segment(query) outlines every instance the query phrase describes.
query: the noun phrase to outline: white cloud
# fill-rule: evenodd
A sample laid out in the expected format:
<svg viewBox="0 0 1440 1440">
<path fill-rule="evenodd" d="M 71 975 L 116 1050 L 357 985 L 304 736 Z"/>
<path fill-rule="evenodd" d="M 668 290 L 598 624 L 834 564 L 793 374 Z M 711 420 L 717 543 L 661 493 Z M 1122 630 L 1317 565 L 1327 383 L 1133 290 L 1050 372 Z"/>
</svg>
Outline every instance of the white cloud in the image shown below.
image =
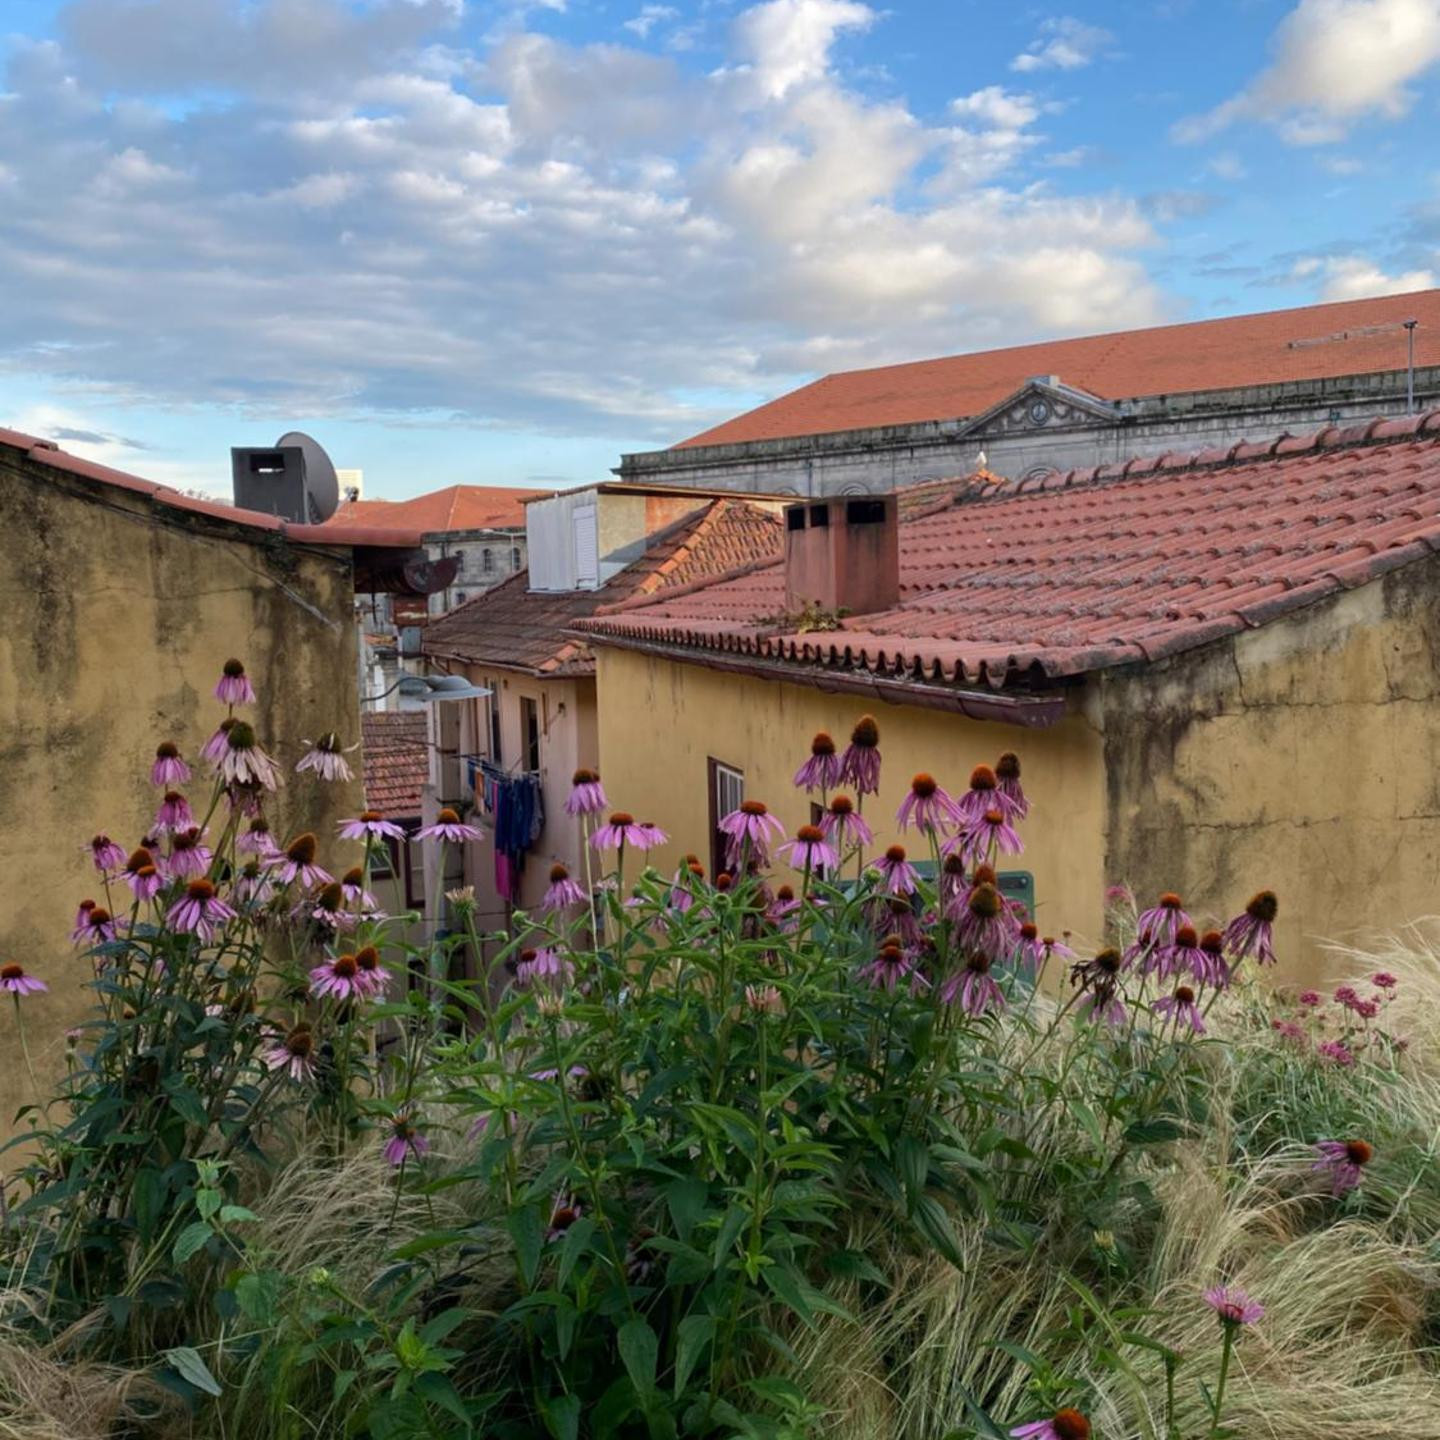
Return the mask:
<svg viewBox="0 0 1440 1440">
<path fill-rule="evenodd" d="M 1325 301 L 1339 301 L 1410 292 L 1434 287 L 1437 282 L 1433 270 L 1420 268 L 1389 274 L 1373 261 L 1360 255 L 1322 257 L 1305 257 L 1295 263 L 1292 272 L 1293 278 L 1320 282 L 1320 298 Z"/>
<path fill-rule="evenodd" d="M 849 30 L 866 30 L 876 18 L 875 11 L 855 0 L 768 0 L 742 13 L 737 24 L 737 36 L 759 88 L 767 99 L 779 100 L 796 87 L 821 79 L 827 71 L 830 51 L 840 33 Z"/>
<path fill-rule="evenodd" d="M 623 23 L 623 28 L 639 36 L 642 40 L 647 39 L 654 28 L 662 23 L 679 18 L 680 12 L 672 6 L 657 4 L 644 4 L 637 15 Z"/>
<path fill-rule="evenodd" d="M 1272 61 L 1244 90 L 1203 115 L 1188 118 L 1175 128 L 1175 138 L 1187 142 L 1204 139 L 1240 120 L 1260 120 L 1274 125 L 1287 144 L 1325 145 L 1343 139 L 1354 122 L 1370 115 L 1394 120 L 1406 114 L 1414 98 L 1407 85 L 1440 59 L 1440 0 L 1301 0 L 1278 26 L 1271 43 Z"/>
<path fill-rule="evenodd" d="M 0 85 L 0 174 L 13 175 L 0 221 L 0 270 L 9 282 L 0 364 L 68 388 L 101 388 L 115 403 L 226 406 L 267 421 L 338 415 L 672 440 L 723 416 L 723 399 L 698 405 L 692 396 L 776 392 L 812 366 L 835 368 L 1160 319 L 1165 308 L 1140 259 L 1156 239 L 1143 207 L 1112 194 L 1054 196 L 1019 170 L 1051 105 L 996 84 L 959 98 L 939 125 L 897 100 L 875 101 L 847 82 L 835 58 L 836 38 L 880 22 L 876 12 L 847 0 L 768 0 L 736 18 L 728 67 L 708 76 L 631 45 L 573 45 L 521 28 L 461 46 L 448 4 L 379 0 L 358 9 L 341 0 L 194 0 L 193 17 L 210 44 L 258 54 L 284 19 L 295 47 L 267 73 L 197 49 L 178 21 L 192 0 L 82 0 L 60 43 L 15 46 Z M 336 54 L 334 69 L 314 62 L 322 42 Z"/>
<path fill-rule="evenodd" d="M 1105 53 L 1113 43 L 1114 36 L 1105 29 L 1066 16 L 1048 19 L 1041 24 L 1039 37 L 1011 61 L 1011 70 L 1024 73 L 1048 69 L 1072 70 L 1085 67 Z"/>
</svg>

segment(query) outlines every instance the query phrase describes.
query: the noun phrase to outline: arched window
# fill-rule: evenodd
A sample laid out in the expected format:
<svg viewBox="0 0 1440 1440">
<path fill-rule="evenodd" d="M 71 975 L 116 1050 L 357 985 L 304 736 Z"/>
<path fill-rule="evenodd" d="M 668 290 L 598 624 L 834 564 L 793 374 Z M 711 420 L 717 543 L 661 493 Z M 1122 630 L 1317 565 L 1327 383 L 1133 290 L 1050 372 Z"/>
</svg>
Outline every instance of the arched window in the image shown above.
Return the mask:
<svg viewBox="0 0 1440 1440">
<path fill-rule="evenodd" d="M 514 546 L 511 550 L 511 566 L 512 570 L 517 571 L 521 568 L 522 564 L 521 552 L 520 547 Z"/>
<path fill-rule="evenodd" d="M 482 554 L 482 571 L 487 574 L 493 573 L 494 565 L 494 560 L 493 551 L 489 548 L 485 548 Z"/>
</svg>

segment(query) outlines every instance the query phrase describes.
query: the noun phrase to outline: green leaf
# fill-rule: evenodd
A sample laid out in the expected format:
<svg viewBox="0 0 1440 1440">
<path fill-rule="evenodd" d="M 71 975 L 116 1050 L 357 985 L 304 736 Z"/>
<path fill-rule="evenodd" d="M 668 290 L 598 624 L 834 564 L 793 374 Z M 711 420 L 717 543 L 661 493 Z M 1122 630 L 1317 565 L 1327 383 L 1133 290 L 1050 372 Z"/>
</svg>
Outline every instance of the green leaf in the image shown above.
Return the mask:
<svg viewBox="0 0 1440 1440">
<path fill-rule="evenodd" d="M 261 1217 L 243 1205 L 223 1205 L 219 1212 L 219 1217 L 223 1225 L 248 1222 L 258 1222 Z"/>
<path fill-rule="evenodd" d="M 696 1314 L 683 1319 L 677 1328 L 677 1345 L 675 1367 L 674 1393 L 677 1399 L 681 1396 L 705 1347 L 711 1343 L 716 1329 L 716 1321 L 712 1315 Z"/>
<path fill-rule="evenodd" d="M 511 1213 L 506 1223 L 515 1246 L 522 1277 L 527 1287 L 534 1283 L 544 1239 L 544 1228 L 539 1208 L 533 1204 Z"/>
<path fill-rule="evenodd" d="M 720 1225 L 713 1251 L 713 1264 L 716 1271 L 720 1270 L 725 1262 L 747 1220 L 746 1211 L 738 1205 L 732 1205 L 727 1211 Z"/>
<path fill-rule="evenodd" d="M 460 1307 L 456 1307 L 445 1311 L 427 1322 L 420 1330 L 420 1336 L 426 1344 L 432 1346 L 437 1345 L 470 1317 L 470 1312 Z"/>
<path fill-rule="evenodd" d="M 1139 1146 L 1167 1143 L 1180 1138 L 1184 1133 L 1183 1128 L 1174 1120 L 1162 1118 L 1148 1121 L 1138 1121 L 1130 1125 L 1124 1133 L 1124 1139 L 1129 1144 Z"/>
<path fill-rule="evenodd" d="M 414 1383 L 416 1392 L 425 1400 L 447 1411 L 468 1428 L 471 1424 L 471 1418 L 463 1400 L 448 1377 L 435 1372 L 427 1372 L 418 1376 Z"/>
<path fill-rule="evenodd" d="M 674 1182 L 665 1188 L 666 1200 L 679 1237 L 688 1242 L 695 1226 L 704 1212 L 708 1194 L 708 1185 L 698 1177 L 691 1176 Z"/>
<path fill-rule="evenodd" d="M 138 1234 L 141 1241 L 147 1243 L 153 1239 L 164 1207 L 168 1187 L 162 1172 L 152 1167 L 144 1167 L 137 1172 L 132 1189 L 132 1197 Z"/>
<path fill-rule="evenodd" d="M 177 1077 L 171 1077 L 165 1086 L 170 1096 L 170 1107 L 188 1123 L 202 1128 L 208 1126 L 209 1118 L 198 1094 L 187 1082 Z"/>
<path fill-rule="evenodd" d="M 917 1230 L 937 1251 L 958 1268 L 963 1268 L 950 1215 L 932 1195 L 922 1195 L 916 1202 L 912 1217 Z"/>
<path fill-rule="evenodd" d="M 1104 1139 L 1101 1125 L 1093 1109 L 1088 1104 L 1076 1097 L 1071 1097 L 1068 1102 L 1069 1108 L 1097 1149 L 1104 1148 Z"/>
<path fill-rule="evenodd" d="M 280 1285 L 280 1277 L 276 1272 L 269 1271 L 243 1275 L 237 1282 L 234 1288 L 235 1298 L 242 1311 L 250 1318 L 262 1324 L 272 1324 L 276 1318 Z"/>
<path fill-rule="evenodd" d="M 929 1147 L 913 1135 L 902 1135 L 896 1143 L 895 1152 L 897 1167 L 911 1207 L 923 1192 L 927 1183 L 930 1160 Z"/>
<path fill-rule="evenodd" d="M 658 1354 L 658 1338 L 655 1332 L 643 1318 L 637 1317 L 626 1322 L 617 1332 L 617 1341 L 621 1359 L 637 1392 L 643 1397 L 654 1391 Z"/>
<path fill-rule="evenodd" d="M 588 1217 L 582 1217 L 571 1224 L 562 1243 L 556 1283 L 563 1288 L 574 1266 L 589 1245 L 596 1228 L 594 1220 Z"/>
<path fill-rule="evenodd" d="M 212 1219 L 221 1208 L 223 1204 L 223 1197 L 219 1189 L 200 1189 L 196 1194 L 196 1207 L 201 1219 L 208 1221 Z"/>
<path fill-rule="evenodd" d="M 222 1393 L 222 1389 L 205 1364 L 198 1351 L 191 1347 L 178 1347 L 163 1352 L 164 1357 L 181 1377 L 191 1385 L 207 1394 L 219 1397 Z"/>
<path fill-rule="evenodd" d="M 559 1396 L 544 1398 L 540 1401 L 540 1406 L 547 1428 L 554 1440 L 577 1440 L 581 1405 L 580 1398 L 572 1393 Z"/>
<path fill-rule="evenodd" d="M 178 1266 L 183 1265 L 203 1248 L 213 1233 L 210 1226 L 205 1221 L 197 1221 L 184 1228 L 176 1238 L 172 1252 L 174 1263 Z"/>
<path fill-rule="evenodd" d="M 815 1318 L 813 1309 L 797 1277 L 782 1265 L 767 1265 L 762 1272 L 763 1279 L 769 1288 L 811 1329 L 815 1329 Z"/>
</svg>

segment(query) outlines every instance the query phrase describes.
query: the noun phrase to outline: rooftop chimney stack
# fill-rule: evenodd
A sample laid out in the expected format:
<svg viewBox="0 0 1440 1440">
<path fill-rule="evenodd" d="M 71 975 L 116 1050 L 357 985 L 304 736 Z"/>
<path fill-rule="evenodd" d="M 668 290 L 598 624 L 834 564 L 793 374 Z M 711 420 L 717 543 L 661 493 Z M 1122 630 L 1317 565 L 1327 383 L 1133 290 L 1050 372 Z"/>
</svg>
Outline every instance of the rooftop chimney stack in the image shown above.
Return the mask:
<svg viewBox="0 0 1440 1440">
<path fill-rule="evenodd" d="M 786 508 L 785 573 L 787 610 L 795 614 L 810 606 L 826 612 L 860 615 L 891 609 L 899 602 L 898 502 L 895 493 L 881 496 L 845 497 L 801 502 Z"/>
</svg>

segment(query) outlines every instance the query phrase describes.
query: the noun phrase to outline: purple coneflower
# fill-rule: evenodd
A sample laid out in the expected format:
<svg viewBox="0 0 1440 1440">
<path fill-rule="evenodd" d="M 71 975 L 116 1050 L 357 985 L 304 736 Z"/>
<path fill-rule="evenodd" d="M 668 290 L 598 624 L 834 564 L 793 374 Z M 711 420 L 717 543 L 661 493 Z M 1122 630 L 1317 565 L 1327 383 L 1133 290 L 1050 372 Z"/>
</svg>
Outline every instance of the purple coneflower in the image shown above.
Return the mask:
<svg viewBox="0 0 1440 1440">
<path fill-rule="evenodd" d="M 1097 988 L 1082 1002 L 1079 1013 L 1081 1018 L 1097 1024 L 1105 1024 L 1113 1028 L 1122 1028 L 1128 1023 L 1129 1011 L 1120 992 L 1113 988 Z"/>
<path fill-rule="evenodd" d="M 1156 1000 L 1153 1006 L 1154 1012 L 1173 1020 L 1176 1025 L 1185 1024 L 1196 1034 L 1206 1034 L 1206 1027 L 1200 1010 L 1196 1002 L 1196 993 L 1190 986 L 1181 985 L 1176 987 L 1172 994 Z"/>
<path fill-rule="evenodd" d="M 667 898 L 668 907 L 680 914 L 690 910 L 695 903 L 694 889 L 704 882 L 705 871 L 694 854 L 687 854 L 675 873 Z"/>
<path fill-rule="evenodd" d="M 1224 932 L 1225 945 L 1238 960 L 1252 954 L 1260 964 L 1274 964 L 1276 959 L 1273 947 L 1273 927 L 1278 911 L 1278 900 L 1273 891 L 1266 890 L 1258 893 L 1249 901 L 1244 912 L 1230 921 Z"/>
<path fill-rule="evenodd" d="M 857 811 L 853 801 L 848 795 L 838 794 L 830 799 L 821 821 L 822 828 L 828 839 L 842 852 L 852 846 L 867 846 L 873 843 L 874 836 L 869 825 Z"/>
<path fill-rule="evenodd" d="M 446 807 L 440 810 L 434 823 L 420 828 L 415 833 L 414 838 L 419 840 L 436 839 L 446 843 L 461 844 L 481 841 L 483 832 L 477 827 L 464 822 L 454 809 Z"/>
<path fill-rule="evenodd" d="M 1156 973 L 1163 979 L 1169 979 L 1183 972 L 1189 974 L 1199 984 L 1216 983 L 1211 973 L 1211 957 L 1200 948 L 1199 938 L 1193 926 L 1187 923 L 1177 927 L 1172 943 L 1161 945 L 1148 953 L 1142 967 L 1144 974 Z"/>
<path fill-rule="evenodd" d="M 1253 1324 L 1265 1315 L 1264 1306 L 1251 1298 L 1246 1291 L 1238 1287 L 1214 1287 L 1204 1292 L 1202 1298 L 1216 1313 L 1223 1327 L 1231 1328 Z"/>
<path fill-rule="evenodd" d="M 992 1010 L 999 1011 L 1005 1008 L 1005 996 L 991 974 L 991 958 L 985 954 L 976 953 L 969 956 L 963 969 L 947 980 L 940 993 L 940 1000 L 947 1005 L 958 1003 L 963 1012 L 973 1017 L 980 1017 Z"/>
<path fill-rule="evenodd" d="M 308 912 L 310 918 L 336 931 L 349 931 L 355 929 L 358 917 L 344 910 L 344 899 L 343 886 L 338 882 L 332 881 L 320 887 L 310 899 L 296 907 L 297 918 Z"/>
<path fill-rule="evenodd" d="M 37 977 L 27 974 L 19 963 L 8 963 L 0 967 L 0 989 L 8 991 L 17 997 L 24 994 L 39 993 L 47 991 L 49 987 Z"/>
<path fill-rule="evenodd" d="M 228 749 L 228 734 L 239 721 L 236 717 L 227 717 L 220 722 L 217 729 L 201 747 L 200 758 L 218 770 L 220 764 Z"/>
<path fill-rule="evenodd" d="M 177 746 L 173 742 L 165 741 L 156 748 L 156 756 L 152 765 L 151 776 L 152 784 L 158 787 L 171 787 L 188 782 L 191 777 L 191 770 L 183 759 Z"/>
<path fill-rule="evenodd" d="M 788 921 L 793 914 L 801 908 L 801 902 L 796 898 L 793 888 L 787 884 L 782 884 L 776 888 L 773 898 L 766 912 L 767 917 L 772 923 L 781 924 Z"/>
<path fill-rule="evenodd" d="M 897 812 L 897 820 L 901 831 L 908 830 L 912 822 L 922 831 L 939 832 L 955 822 L 958 817 L 955 802 L 930 774 L 921 771 L 912 777 L 911 786 Z"/>
<path fill-rule="evenodd" d="M 311 993 L 317 998 L 332 997 L 340 1001 L 367 998 L 367 983 L 360 978 L 360 973 L 355 954 L 342 954 L 328 959 L 309 971 Z"/>
<path fill-rule="evenodd" d="M 95 869 L 101 873 L 117 870 L 126 863 L 126 855 L 122 847 L 105 834 L 98 834 L 93 837 L 89 847 Z"/>
<path fill-rule="evenodd" d="M 783 1012 L 783 997 L 775 985 L 758 985 L 750 984 L 745 987 L 744 996 L 744 1003 L 753 1013 L 774 1015 Z"/>
<path fill-rule="evenodd" d="M 357 866 L 350 869 L 341 877 L 340 884 L 342 897 L 345 902 L 366 911 L 374 911 L 378 903 L 375 896 L 364 888 L 364 868 Z"/>
<path fill-rule="evenodd" d="M 1001 791 L 996 773 L 990 766 L 982 764 L 973 769 L 966 793 L 955 801 L 958 823 L 963 829 L 978 824 L 990 810 L 998 808 L 1009 818 L 1013 810 L 1013 802 Z"/>
<path fill-rule="evenodd" d="M 274 877 L 262 868 L 260 861 L 252 859 L 242 867 L 235 888 L 235 898 L 242 903 L 252 905 L 263 904 L 269 899 L 274 889 Z"/>
<path fill-rule="evenodd" d="M 1091 1432 L 1090 1422 L 1081 1412 L 1072 1408 L 1063 1408 L 1048 1419 L 1029 1423 L 1014 1427 L 1009 1433 L 1013 1440 L 1090 1440 Z"/>
<path fill-rule="evenodd" d="M 119 929 L 119 922 L 113 918 L 107 909 L 87 900 L 82 903 L 77 913 L 75 926 L 71 933 L 71 940 L 78 945 L 96 945 L 115 940 Z"/>
<path fill-rule="evenodd" d="M 963 859 L 977 864 L 1002 854 L 1017 855 L 1023 852 L 1024 845 L 1002 808 L 994 805 L 977 821 L 967 824 L 959 834 L 948 843 L 947 849 L 953 851 L 957 848 Z"/>
<path fill-rule="evenodd" d="M 366 841 L 383 838 L 405 839 L 405 831 L 399 824 L 385 820 L 380 811 L 366 810 L 356 817 L 337 822 L 341 839 Z"/>
<path fill-rule="evenodd" d="M 551 867 L 548 887 L 542 899 L 542 908 L 547 911 L 556 912 L 574 904 L 584 903 L 586 898 L 584 890 L 570 875 L 568 868 L 563 864 L 557 863 Z"/>
<path fill-rule="evenodd" d="M 669 836 L 662 828 L 649 820 L 639 822 L 639 829 L 644 833 L 647 842 L 646 849 L 657 848 L 667 843 Z"/>
<path fill-rule="evenodd" d="M 356 950 L 354 958 L 356 969 L 356 983 L 365 995 L 372 997 L 384 994 L 391 981 L 390 971 L 384 966 L 377 948 L 371 944 Z"/>
<path fill-rule="evenodd" d="M 281 775 L 275 763 L 258 744 L 253 728 L 247 722 L 237 721 L 228 728 L 224 751 L 217 764 L 220 776 L 227 785 L 243 787 L 255 786 L 270 791 L 276 790 L 281 782 Z"/>
<path fill-rule="evenodd" d="M 170 852 L 166 862 L 169 874 L 173 877 L 185 879 L 203 877 L 209 869 L 214 857 L 209 847 L 204 844 L 203 831 L 193 826 L 172 835 Z"/>
<path fill-rule="evenodd" d="M 562 1195 L 557 1197 L 552 1207 L 552 1213 L 546 1235 L 547 1240 L 552 1242 L 562 1239 L 573 1225 L 583 1216 L 584 1208 L 578 1198 L 573 1195 Z"/>
<path fill-rule="evenodd" d="M 157 812 L 153 828 L 156 833 L 184 831 L 194 827 L 195 822 L 188 799 L 180 792 L 172 790 L 164 793 L 162 802 Z"/>
<path fill-rule="evenodd" d="M 1058 957 L 1063 960 L 1068 959 L 1073 959 L 1075 952 L 1066 944 L 1052 936 L 1043 936 L 1040 941 L 1042 957 L 1042 964 L 1048 963 L 1049 959 L 1053 957 Z"/>
<path fill-rule="evenodd" d="M 411 1158 L 420 1159 L 431 1149 L 428 1139 L 421 1133 L 408 1112 L 401 1111 L 391 1118 L 391 1137 L 382 1148 L 384 1157 L 392 1166 L 399 1167 Z"/>
<path fill-rule="evenodd" d="M 894 993 L 900 983 L 907 978 L 912 978 L 924 987 L 929 984 L 916 970 L 914 961 L 908 957 L 898 940 L 891 940 L 883 945 L 874 960 L 859 969 L 858 977 L 873 989 L 882 989 L 889 993 Z"/>
<path fill-rule="evenodd" d="M 1314 1146 L 1319 1158 L 1311 1168 L 1318 1172 L 1324 1172 L 1331 1181 L 1333 1195 L 1339 1197 L 1357 1187 L 1363 1178 L 1363 1170 L 1373 1157 L 1373 1147 L 1361 1138 L 1347 1141 L 1323 1141 Z"/>
<path fill-rule="evenodd" d="M 918 872 L 907 860 L 905 847 L 893 844 L 869 866 L 882 877 L 882 889 L 886 894 L 907 896 L 914 893 L 918 884 Z"/>
<path fill-rule="evenodd" d="M 795 774 L 793 783 L 797 787 L 809 792 L 814 790 L 827 791 L 834 788 L 840 783 L 845 761 L 837 755 L 834 739 L 826 732 L 822 731 L 816 733 L 812 740 L 810 757 Z"/>
<path fill-rule="evenodd" d="M 254 855 L 263 858 L 267 858 L 279 852 L 268 822 L 262 817 L 257 817 L 249 822 L 246 828 L 237 838 L 236 849 L 238 853 Z"/>
<path fill-rule="evenodd" d="M 1032 974 L 1038 971 L 1045 957 L 1046 953 L 1036 925 L 1028 921 L 1021 924 L 1013 959 L 1015 965 L 1029 970 Z"/>
<path fill-rule="evenodd" d="M 761 867 L 770 863 L 770 842 L 784 838 L 784 827 L 778 819 L 769 813 L 767 805 L 761 800 L 744 800 L 737 809 L 724 816 L 718 823 L 718 828 L 727 836 L 726 851 L 726 863 L 733 870 L 738 871 L 745 860 L 752 859 Z"/>
<path fill-rule="evenodd" d="M 1157 904 L 1139 915 L 1137 923 L 1140 944 L 1162 948 L 1174 943 L 1177 931 L 1183 926 L 1188 926 L 1193 930 L 1193 923 L 1184 910 L 1181 896 L 1172 892 L 1166 892 L 1160 896 Z"/>
<path fill-rule="evenodd" d="M 824 832 L 819 826 L 806 824 L 798 828 L 795 838 L 778 847 L 777 851 L 794 869 L 806 871 L 838 868 L 840 855 L 826 839 Z"/>
<path fill-rule="evenodd" d="M 598 772 L 585 768 L 580 768 L 573 773 L 571 790 L 564 803 L 564 810 L 568 815 L 578 816 L 602 813 L 609 806 Z"/>
<path fill-rule="evenodd" d="M 873 716 L 867 714 L 860 717 L 853 729 L 850 743 L 843 755 L 837 784 L 850 784 L 860 796 L 878 793 L 881 762 L 878 725 Z"/>
<path fill-rule="evenodd" d="M 236 919 L 236 912 L 225 902 L 219 899 L 214 886 L 208 879 L 197 878 L 189 881 L 181 898 L 174 903 L 166 914 L 166 923 L 177 932 L 196 934 L 203 943 L 211 940 L 217 930 L 230 920 Z"/>
<path fill-rule="evenodd" d="M 221 680 L 216 685 L 214 693 L 216 698 L 226 704 L 253 704 L 256 700 L 256 696 L 243 664 L 239 659 L 231 658 L 224 663 Z"/>
<path fill-rule="evenodd" d="M 137 900 L 150 901 L 164 886 L 165 882 L 152 852 L 140 846 L 125 861 L 124 872 L 125 880 Z"/>
<path fill-rule="evenodd" d="M 574 975 L 574 964 L 552 948 L 543 947 L 522 950 L 515 974 L 517 985 L 527 987 L 540 983 L 556 988 L 570 983 Z"/>
<path fill-rule="evenodd" d="M 983 882 L 973 886 L 957 918 L 957 939 L 962 948 L 983 954 L 992 961 L 1004 959 L 1013 951 L 1017 930 L 1013 914 L 1008 909 L 997 887 L 993 883 Z"/>
<path fill-rule="evenodd" d="M 1018 756 L 1013 752 L 1005 752 L 999 758 L 995 767 L 998 791 L 1009 803 L 1008 807 L 1012 816 L 1017 819 L 1023 819 L 1028 815 L 1029 803 L 1021 784 L 1021 766 Z"/>
<path fill-rule="evenodd" d="M 613 812 L 605 825 L 599 826 L 591 836 L 591 844 L 596 850 L 630 848 L 643 851 L 651 847 L 648 829 L 637 824 L 633 816 L 627 812 Z"/>
<path fill-rule="evenodd" d="M 271 1071 L 285 1071 L 293 1082 L 302 1083 L 312 1079 L 314 1072 L 314 1038 L 309 1026 L 299 1025 L 261 1052 L 262 1063 Z"/>
<path fill-rule="evenodd" d="M 328 872 L 314 863 L 318 844 L 316 837 L 312 832 L 303 832 L 292 839 L 284 851 L 275 853 L 267 863 L 274 871 L 281 884 L 287 885 L 297 880 L 305 889 L 313 889 L 330 882 L 333 878 Z"/>
<path fill-rule="evenodd" d="M 345 759 L 341 739 L 335 731 L 323 733 L 314 743 L 304 742 L 308 748 L 295 767 L 297 774 L 312 770 L 323 781 L 350 781 L 353 777 L 352 769 Z"/>
</svg>

